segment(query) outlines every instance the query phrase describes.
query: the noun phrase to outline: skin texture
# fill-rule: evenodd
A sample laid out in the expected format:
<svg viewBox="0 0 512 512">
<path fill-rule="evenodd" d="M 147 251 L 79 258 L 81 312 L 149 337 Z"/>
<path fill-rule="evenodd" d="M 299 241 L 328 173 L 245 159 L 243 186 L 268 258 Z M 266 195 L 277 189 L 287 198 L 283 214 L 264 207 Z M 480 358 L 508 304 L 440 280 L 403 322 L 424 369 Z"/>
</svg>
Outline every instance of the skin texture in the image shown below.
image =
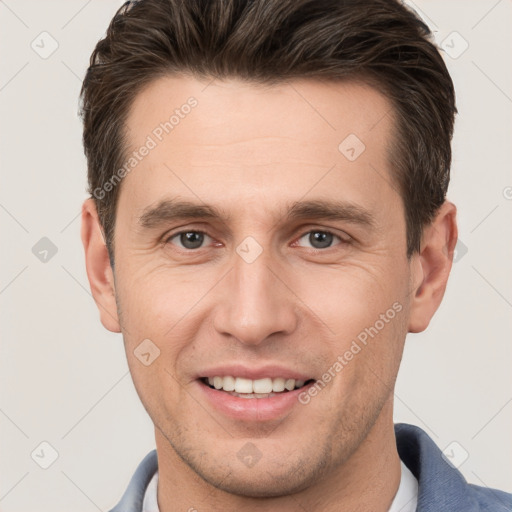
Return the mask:
<svg viewBox="0 0 512 512">
<path fill-rule="evenodd" d="M 393 390 L 407 332 L 424 331 L 443 298 L 457 236 L 454 204 L 445 201 L 433 223 L 425 228 L 420 252 L 407 259 L 404 209 L 388 164 L 387 146 L 395 130 L 390 102 L 375 89 L 361 84 L 299 80 L 269 88 L 236 80 L 201 82 L 188 76 L 158 78 L 136 97 L 126 124 L 130 151 L 140 147 L 155 128 L 193 95 L 198 105 L 122 180 L 115 229 L 115 273 L 111 267 L 93 200 L 83 204 L 82 235 L 90 284 L 104 326 L 112 332 L 122 332 L 131 374 L 141 400 L 154 423 L 159 467 L 158 501 L 161 512 L 184 510 L 309 511 L 360 510 L 387 511 L 399 486 L 400 470 L 393 428 Z M 307 405 L 297 404 L 285 417 L 270 421 L 238 421 L 223 415 L 204 398 L 196 378 L 200 372 L 217 364 L 242 363 L 252 367 L 276 363 L 320 379 L 365 328 L 370 327 L 397 302 L 402 308 Z M 364 209 L 374 218 L 373 226 L 342 220 L 307 218 L 291 221 L 286 218 L 287 205 L 300 200 L 345 201 Z M 179 219 L 144 228 L 139 217 L 166 198 L 186 200 L 221 208 L 228 219 Z M 355 161 L 349 161 L 337 147 L 350 134 L 355 134 L 367 147 Z M 150 339 L 161 352 L 148 367 L 135 358 L 134 351 L 143 339 Z M 200 249 L 186 249 L 174 234 L 183 230 L 207 232 Z M 252 263 L 247 263 L 235 249 L 250 235 L 263 250 Z M 256 446 L 262 458 L 252 467 L 245 466 L 236 455 L 249 442 Z M 327 230 L 335 235 L 327 248 L 319 248 L 308 234 Z"/>
</svg>

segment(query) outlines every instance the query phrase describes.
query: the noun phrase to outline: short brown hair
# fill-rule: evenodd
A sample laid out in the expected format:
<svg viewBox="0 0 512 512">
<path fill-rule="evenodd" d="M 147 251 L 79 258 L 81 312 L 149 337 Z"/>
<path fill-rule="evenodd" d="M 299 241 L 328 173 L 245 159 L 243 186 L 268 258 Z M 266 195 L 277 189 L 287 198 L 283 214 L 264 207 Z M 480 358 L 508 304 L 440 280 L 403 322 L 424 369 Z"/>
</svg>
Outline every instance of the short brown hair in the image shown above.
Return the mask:
<svg viewBox="0 0 512 512">
<path fill-rule="evenodd" d="M 105 191 L 104 185 L 123 164 L 126 149 L 125 122 L 135 96 L 150 82 L 161 76 L 183 73 L 199 78 L 240 79 L 255 83 L 275 84 L 294 79 L 359 80 L 376 87 L 392 102 L 396 128 L 389 156 L 395 184 L 403 200 L 406 218 L 408 258 L 419 249 L 423 227 L 431 222 L 445 198 L 449 180 L 451 157 L 451 141 L 456 110 L 453 83 L 428 28 L 414 13 L 397 0 L 141 0 L 126 2 L 112 19 L 105 37 L 95 46 L 81 90 L 84 148 L 88 163 L 89 192 L 94 196 L 112 264 L 116 205 L 120 187 L 110 187 Z"/>
</svg>

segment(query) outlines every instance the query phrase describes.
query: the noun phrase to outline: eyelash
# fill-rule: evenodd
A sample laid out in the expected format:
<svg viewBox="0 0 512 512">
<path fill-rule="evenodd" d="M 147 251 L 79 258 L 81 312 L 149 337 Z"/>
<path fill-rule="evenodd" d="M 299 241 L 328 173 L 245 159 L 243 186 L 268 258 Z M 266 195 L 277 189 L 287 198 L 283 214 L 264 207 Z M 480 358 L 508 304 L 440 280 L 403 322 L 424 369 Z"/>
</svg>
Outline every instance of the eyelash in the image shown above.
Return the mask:
<svg viewBox="0 0 512 512">
<path fill-rule="evenodd" d="M 341 246 L 347 245 L 351 242 L 345 239 L 341 236 L 327 229 L 321 229 L 315 228 L 304 232 L 297 238 L 297 243 L 301 239 L 306 235 L 317 232 L 320 233 L 327 234 L 339 239 L 339 244 L 333 245 L 329 247 L 321 249 L 315 248 L 314 247 L 308 248 L 312 251 L 319 252 L 326 252 L 331 249 L 335 249 L 338 245 Z M 349 238 L 347 234 L 347 238 Z"/>
<path fill-rule="evenodd" d="M 322 249 L 314 248 L 308 248 L 311 250 L 317 252 L 326 252 L 330 249 L 334 248 L 338 245 L 347 245 L 351 243 L 351 240 L 344 239 L 339 235 L 327 229 L 311 229 L 302 233 L 296 240 L 297 242 L 304 237 L 304 236 L 314 232 L 318 232 L 334 236 L 340 240 L 339 244 Z M 190 229 L 188 230 L 184 230 L 171 234 L 165 238 L 164 245 L 171 243 L 170 240 L 182 234 L 187 233 L 193 233 L 205 235 L 213 239 L 208 233 L 202 230 L 196 229 Z M 198 252 L 205 247 L 201 247 L 196 249 L 190 249 L 178 247 L 178 249 L 187 252 Z"/>
</svg>

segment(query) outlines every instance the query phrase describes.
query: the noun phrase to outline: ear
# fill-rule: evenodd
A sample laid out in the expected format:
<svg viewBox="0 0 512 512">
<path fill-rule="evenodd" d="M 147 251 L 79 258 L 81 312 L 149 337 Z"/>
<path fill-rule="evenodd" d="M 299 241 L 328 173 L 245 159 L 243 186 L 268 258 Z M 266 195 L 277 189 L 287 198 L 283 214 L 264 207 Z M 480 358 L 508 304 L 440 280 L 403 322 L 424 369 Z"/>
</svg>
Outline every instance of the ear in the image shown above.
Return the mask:
<svg viewBox="0 0 512 512">
<path fill-rule="evenodd" d="M 413 286 L 408 330 L 412 333 L 421 332 L 427 328 L 431 319 L 438 308 L 444 295 L 451 267 L 458 234 L 456 219 L 456 206 L 452 203 L 445 200 L 431 224 L 424 228 L 420 251 L 412 256 L 413 261 L 411 263 Z"/>
<path fill-rule="evenodd" d="M 94 201 L 91 197 L 83 203 L 81 221 L 81 237 L 85 252 L 86 268 L 92 294 L 100 313 L 100 318 L 104 327 L 110 331 L 117 333 L 121 332 L 115 297 L 114 277 L 110 262 L 103 232 L 98 216 Z"/>
</svg>

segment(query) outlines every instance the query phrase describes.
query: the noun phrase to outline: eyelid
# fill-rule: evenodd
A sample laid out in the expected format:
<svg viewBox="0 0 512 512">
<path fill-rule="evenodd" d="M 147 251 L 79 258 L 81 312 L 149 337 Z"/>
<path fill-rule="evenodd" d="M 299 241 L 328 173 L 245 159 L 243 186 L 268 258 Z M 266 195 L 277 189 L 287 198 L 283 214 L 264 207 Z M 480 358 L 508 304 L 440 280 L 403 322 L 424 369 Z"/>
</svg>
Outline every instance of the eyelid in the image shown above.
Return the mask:
<svg viewBox="0 0 512 512">
<path fill-rule="evenodd" d="M 317 226 L 311 226 L 313 227 L 308 227 L 303 233 L 301 236 L 308 233 L 316 231 L 319 232 L 328 233 L 337 236 L 342 239 L 346 238 L 347 239 L 352 239 L 352 237 L 347 233 L 343 231 L 334 229 L 335 228 L 329 228 Z"/>
<path fill-rule="evenodd" d="M 327 252 L 331 249 L 333 249 L 339 245 L 346 245 L 352 243 L 354 239 L 346 233 L 338 234 L 334 229 L 310 226 L 302 232 L 299 236 L 295 238 L 291 245 L 295 246 L 301 238 L 312 232 L 318 232 L 327 233 L 340 239 L 340 243 L 333 246 L 321 249 L 312 247 L 306 248 L 316 252 Z M 172 231 L 163 235 L 162 240 L 163 246 L 170 242 L 170 240 L 184 233 L 192 232 L 202 234 L 214 240 L 216 239 L 203 229 L 193 228 L 183 229 L 174 232 Z M 187 252 L 198 252 L 203 249 L 206 249 L 208 246 L 195 249 L 189 249 L 176 246 L 179 250 Z"/>
<path fill-rule="evenodd" d="M 167 231 L 161 235 L 160 240 L 164 242 L 164 243 L 171 238 L 183 233 L 194 232 L 204 234 L 214 238 L 205 230 L 209 228 L 200 227 L 198 226 L 204 225 L 204 222 L 189 222 L 188 223 L 179 225 Z"/>
</svg>

